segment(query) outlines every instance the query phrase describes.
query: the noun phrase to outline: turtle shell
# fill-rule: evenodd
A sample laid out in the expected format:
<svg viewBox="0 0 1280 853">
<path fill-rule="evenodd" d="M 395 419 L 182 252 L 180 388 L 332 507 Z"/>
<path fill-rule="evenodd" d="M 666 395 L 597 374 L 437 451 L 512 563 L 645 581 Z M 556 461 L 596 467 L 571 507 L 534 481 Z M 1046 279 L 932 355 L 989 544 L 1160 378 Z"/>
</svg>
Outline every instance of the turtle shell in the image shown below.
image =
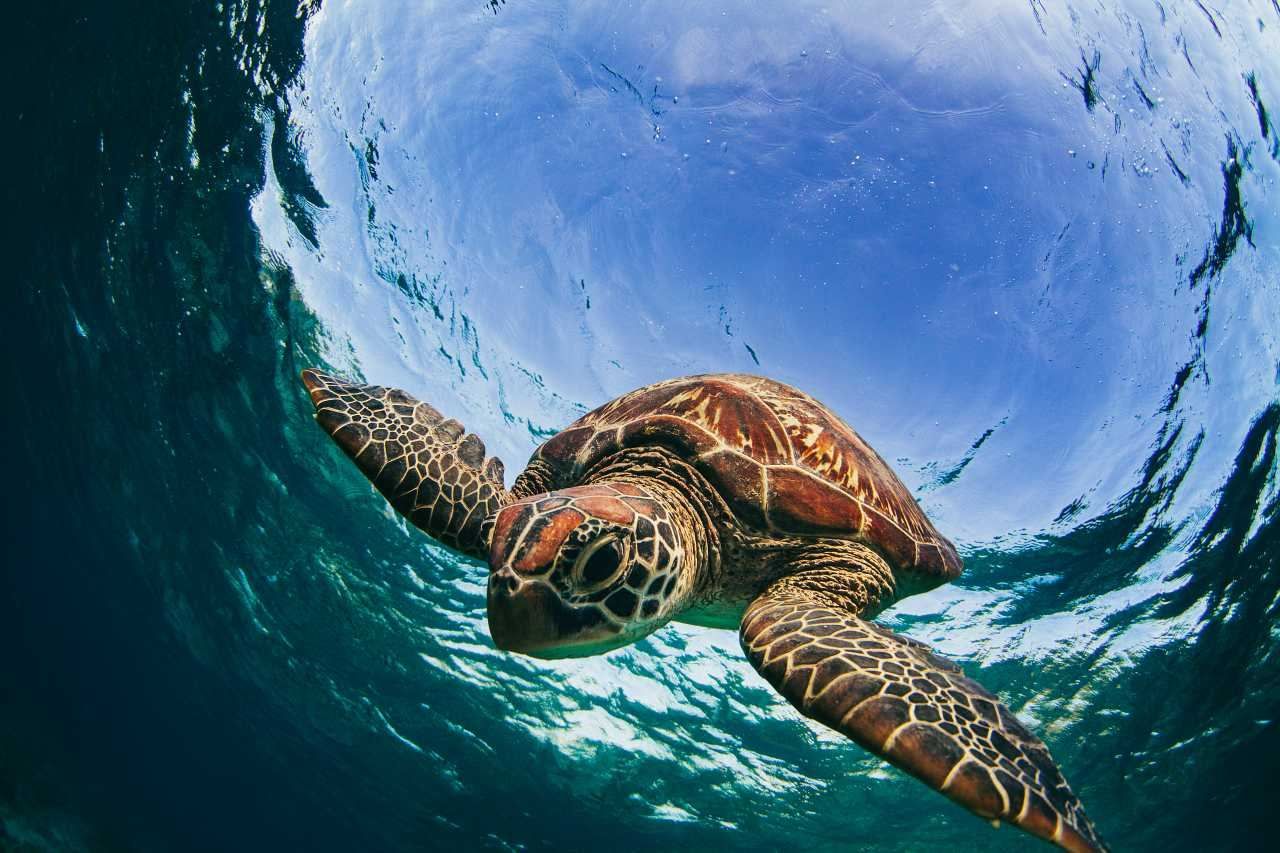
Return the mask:
<svg viewBox="0 0 1280 853">
<path fill-rule="evenodd" d="M 670 380 L 632 391 L 588 413 L 542 445 L 533 455 L 551 468 L 558 487 L 574 484 L 597 462 L 626 448 L 662 445 L 689 461 L 718 491 L 741 523 L 759 532 L 850 538 L 877 548 L 899 572 L 915 576 L 930 587 L 959 575 L 962 564 L 952 544 L 940 535 L 884 460 L 853 430 L 815 399 L 789 386 L 761 377 L 720 373 Z"/>
</svg>

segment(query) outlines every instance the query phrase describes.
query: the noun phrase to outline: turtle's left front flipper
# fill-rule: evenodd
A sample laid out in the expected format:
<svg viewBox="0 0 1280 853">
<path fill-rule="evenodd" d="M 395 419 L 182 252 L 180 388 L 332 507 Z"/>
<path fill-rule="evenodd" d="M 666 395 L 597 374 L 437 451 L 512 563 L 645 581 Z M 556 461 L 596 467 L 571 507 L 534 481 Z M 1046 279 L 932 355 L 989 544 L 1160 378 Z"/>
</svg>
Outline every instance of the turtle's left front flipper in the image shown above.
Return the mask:
<svg viewBox="0 0 1280 853">
<path fill-rule="evenodd" d="M 741 622 L 740 637 L 747 656 L 758 671 L 803 714 L 837 730 L 986 819 L 1002 819 L 1071 851 L 1102 851 L 1102 842 L 1041 741 L 1023 726 L 995 696 L 924 646 L 859 618 L 837 591 L 851 587 L 848 571 L 823 569 L 798 573 L 778 580 L 750 604 Z"/>
<path fill-rule="evenodd" d="M 424 532 L 448 546 L 476 558 L 487 559 L 493 518 L 513 498 L 503 485 L 503 464 L 496 457 L 485 458 L 485 446 L 475 434 L 468 434 L 458 421 L 444 418 L 437 410 L 400 390 L 352 383 L 310 368 L 300 375 L 316 408 L 316 420 L 396 509 Z"/>
</svg>

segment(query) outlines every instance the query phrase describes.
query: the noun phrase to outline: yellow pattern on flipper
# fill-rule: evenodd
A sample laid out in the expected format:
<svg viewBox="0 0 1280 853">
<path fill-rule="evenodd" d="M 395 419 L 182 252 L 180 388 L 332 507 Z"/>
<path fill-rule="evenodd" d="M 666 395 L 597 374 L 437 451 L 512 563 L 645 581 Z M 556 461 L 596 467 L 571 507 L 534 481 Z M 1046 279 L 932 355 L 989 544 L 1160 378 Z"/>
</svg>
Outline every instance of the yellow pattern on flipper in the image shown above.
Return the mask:
<svg viewBox="0 0 1280 853">
<path fill-rule="evenodd" d="M 513 499 L 503 484 L 503 463 L 496 457 L 485 458 L 485 447 L 477 435 L 465 433 L 464 426 L 400 390 L 348 382 L 310 368 L 301 374 L 316 409 L 316 420 L 397 510 L 423 531 L 447 545 L 473 557 L 487 559 L 493 520 L 499 510 Z"/>
<path fill-rule="evenodd" d="M 1042 742 L 1019 722 L 997 697 L 964 675 L 958 666 L 933 654 L 927 647 L 860 618 L 842 599 L 840 591 L 849 587 L 849 572 L 838 569 L 818 569 L 781 578 L 754 600 L 744 615 L 739 632 L 743 648 L 754 667 L 803 714 L 839 731 L 984 818 L 1006 820 L 1069 851 L 1102 851 L 1104 845 Z"/>
</svg>

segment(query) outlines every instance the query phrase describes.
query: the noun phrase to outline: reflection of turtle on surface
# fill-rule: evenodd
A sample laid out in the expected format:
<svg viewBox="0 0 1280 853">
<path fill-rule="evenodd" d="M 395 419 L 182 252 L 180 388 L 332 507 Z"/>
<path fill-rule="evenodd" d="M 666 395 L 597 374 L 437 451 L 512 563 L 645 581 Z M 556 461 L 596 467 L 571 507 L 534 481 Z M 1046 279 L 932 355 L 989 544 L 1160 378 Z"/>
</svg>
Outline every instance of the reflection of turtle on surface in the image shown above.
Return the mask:
<svg viewBox="0 0 1280 853">
<path fill-rule="evenodd" d="M 959 576 L 962 562 L 883 460 L 850 428 L 808 395 L 766 378 L 714 374 L 667 381 L 631 392 L 586 415 L 539 447 L 510 490 L 504 488 L 502 464 L 459 424 L 398 390 L 352 384 L 311 369 L 301 374 L 316 407 L 316 419 L 397 509 L 422 530 L 460 552 L 489 561 L 488 618 L 495 645 L 545 658 L 596 654 L 635 641 L 672 620 L 737 629 L 751 664 L 802 713 L 848 736 L 983 817 L 1006 820 L 1069 850 L 1100 850 L 1101 841 L 1042 743 L 993 695 L 922 645 L 866 621 L 901 597 L 930 589 Z"/>
</svg>

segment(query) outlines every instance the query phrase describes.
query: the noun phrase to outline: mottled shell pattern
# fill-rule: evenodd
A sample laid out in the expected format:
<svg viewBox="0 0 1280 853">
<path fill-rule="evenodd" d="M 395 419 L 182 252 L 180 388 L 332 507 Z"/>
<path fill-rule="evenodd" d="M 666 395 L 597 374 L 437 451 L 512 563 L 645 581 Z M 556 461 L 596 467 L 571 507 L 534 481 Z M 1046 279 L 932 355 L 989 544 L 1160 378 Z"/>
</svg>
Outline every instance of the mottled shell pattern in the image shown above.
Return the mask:
<svg viewBox="0 0 1280 853">
<path fill-rule="evenodd" d="M 741 525 L 758 534 L 839 537 L 863 542 L 883 553 L 897 571 L 929 588 L 957 577 L 962 564 L 952 544 L 938 533 L 893 471 L 859 435 L 815 399 L 791 387 L 763 377 L 732 374 L 691 376 L 650 385 L 627 394 L 589 413 L 546 442 L 533 455 L 551 468 L 560 483 L 576 482 L 599 461 L 626 448 L 662 445 L 692 464 L 723 497 Z"/>
</svg>

